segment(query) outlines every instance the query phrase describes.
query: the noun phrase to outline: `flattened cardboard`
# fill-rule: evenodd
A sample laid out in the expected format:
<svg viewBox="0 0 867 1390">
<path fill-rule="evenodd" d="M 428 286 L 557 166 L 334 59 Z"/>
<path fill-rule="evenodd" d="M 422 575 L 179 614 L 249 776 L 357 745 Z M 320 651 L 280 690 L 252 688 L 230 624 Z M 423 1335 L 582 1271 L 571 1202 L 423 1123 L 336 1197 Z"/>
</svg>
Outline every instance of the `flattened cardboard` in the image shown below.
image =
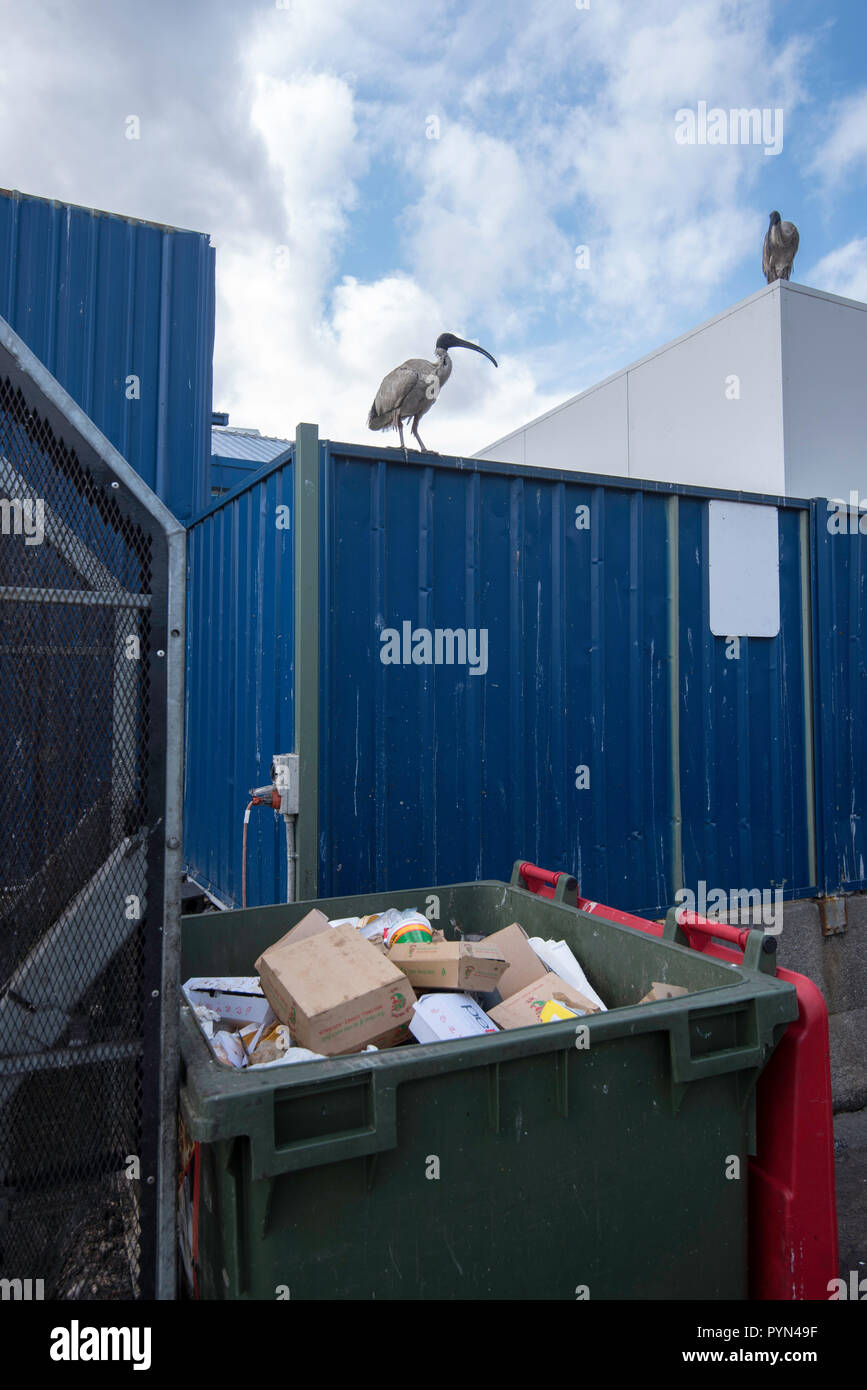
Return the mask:
<svg viewBox="0 0 867 1390">
<path fill-rule="evenodd" d="M 390 958 L 404 973 L 416 989 L 434 990 L 443 989 L 488 992 L 498 987 L 498 982 L 508 967 L 507 959 L 494 945 L 461 942 L 397 944 L 389 949 Z"/>
<path fill-rule="evenodd" d="M 277 1017 L 289 1026 L 296 1044 L 329 1057 L 360 1051 L 371 1043 L 381 1048 L 406 1039 L 416 996 L 406 976 L 380 951 L 351 927 L 329 928 L 303 940 L 289 943 L 285 938 L 266 950 L 256 963 L 263 989 Z"/>
<path fill-rule="evenodd" d="M 495 1033 L 498 1029 L 467 993 L 440 993 L 425 995 L 416 1003 L 409 1030 L 419 1043 L 430 1043 Z"/>
<path fill-rule="evenodd" d="M 641 1004 L 680 997 L 688 993 L 687 988 L 668 984 L 662 982 L 653 982 L 650 991 L 637 1002 Z"/>
<path fill-rule="evenodd" d="M 488 1012 L 488 1017 L 502 1028 L 511 1029 L 539 1024 L 542 1010 L 546 1002 L 554 1000 L 573 1010 L 581 1017 L 600 1012 L 597 1006 L 569 985 L 553 972 L 548 972 Z"/>
<path fill-rule="evenodd" d="M 508 965 L 497 985 L 502 1000 L 506 1000 L 538 979 L 547 969 L 529 944 L 528 936 L 522 927 L 516 922 L 485 938 L 486 945 L 493 947 L 506 958 Z"/>
</svg>

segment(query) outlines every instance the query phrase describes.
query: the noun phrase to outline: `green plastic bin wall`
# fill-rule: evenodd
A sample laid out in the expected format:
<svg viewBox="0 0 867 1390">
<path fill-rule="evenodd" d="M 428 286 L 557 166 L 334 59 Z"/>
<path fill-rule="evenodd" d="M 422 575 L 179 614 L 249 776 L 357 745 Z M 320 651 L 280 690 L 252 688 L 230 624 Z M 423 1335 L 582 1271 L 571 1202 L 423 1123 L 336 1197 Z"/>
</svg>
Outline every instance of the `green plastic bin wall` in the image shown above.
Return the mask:
<svg viewBox="0 0 867 1390">
<path fill-rule="evenodd" d="M 517 920 L 529 934 L 567 941 L 610 1010 L 587 1019 L 586 1049 L 569 1021 L 477 1038 L 242 1073 L 215 1063 L 189 1009 L 183 1007 L 181 1109 L 190 1137 L 201 1142 L 198 1293 L 202 1298 L 436 1299 L 744 1299 L 747 1295 L 747 1153 L 753 1150 L 755 1081 L 797 1008 L 794 988 L 761 971 L 761 933 L 751 933 L 743 968 L 729 965 L 502 883 L 483 882 L 185 918 L 182 925 L 182 977 L 251 973 L 256 956 L 316 904 L 331 918 L 393 906 L 437 909 L 445 934 L 494 931 Z M 635 1007 L 655 979 L 683 985 L 697 994 Z"/>
</svg>

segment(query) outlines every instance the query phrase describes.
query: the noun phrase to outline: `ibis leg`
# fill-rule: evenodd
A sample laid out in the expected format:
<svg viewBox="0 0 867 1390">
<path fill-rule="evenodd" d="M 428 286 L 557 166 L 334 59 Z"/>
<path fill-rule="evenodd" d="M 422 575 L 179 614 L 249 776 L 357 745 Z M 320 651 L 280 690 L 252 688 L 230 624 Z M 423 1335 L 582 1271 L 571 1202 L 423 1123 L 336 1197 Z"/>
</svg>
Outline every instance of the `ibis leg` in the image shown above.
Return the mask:
<svg viewBox="0 0 867 1390">
<path fill-rule="evenodd" d="M 420 417 L 414 417 L 413 422 L 412 430 L 411 432 L 417 440 L 420 447 L 420 451 L 429 453 L 436 452 L 427 449 L 424 445 L 418 430 L 418 422 Z"/>
</svg>

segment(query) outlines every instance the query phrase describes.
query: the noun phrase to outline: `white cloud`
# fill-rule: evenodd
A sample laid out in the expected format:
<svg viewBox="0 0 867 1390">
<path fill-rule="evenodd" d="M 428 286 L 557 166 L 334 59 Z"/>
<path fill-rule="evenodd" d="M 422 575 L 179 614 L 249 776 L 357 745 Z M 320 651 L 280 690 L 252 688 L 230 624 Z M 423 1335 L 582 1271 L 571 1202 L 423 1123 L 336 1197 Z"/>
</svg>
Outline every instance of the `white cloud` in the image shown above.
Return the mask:
<svg viewBox="0 0 867 1390">
<path fill-rule="evenodd" d="M 345 82 L 328 74 L 303 74 L 291 80 L 282 80 L 257 72 L 253 77 L 250 123 L 263 142 L 275 189 L 285 211 L 286 246 L 291 258 L 292 276 L 304 297 L 323 293 L 334 256 L 347 227 L 347 215 L 358 202 L 357 180 L 364 174 L 365 158 L 357 140 L 352 93 Z"/>
<path fill-rule="evenodd" d="M 836 185 L 845 177 L 855 172 L 867 173 L 867 88 L 834 106 L 831 115 L 831 129 L 816 154 L 811 167 L 813 173 L 819 176 L 826 185 Z"/>
<path fill-rule="evenodd" d="M 439 140 L 428 141 L 421 194 L 405 215 L 412 264 L 425 286 L 437 286 L 448 323 L 476 316 L 496 325 L 498 336 L 515 333 L 520 313 L 536 313 L 551 296 L 564 289 L 573 264 L 570 243 L 546 209 L 544 182 L 510 142 L 458 125 L 446 125 Z"/>
<path fill-rule="evenodd" d="M 250 256 L 249 247 L 224 251 L 224 344 L 231 325 L 243 323 L 245 350 L 222 363 L 223 386 L 218 403 L 236 423 L 253 424 L 265 433 L 292 438 L 296 424 L 305 419 L 319 424 L 321 436 L 396 446 L 397 434 L 367 432 L 366 416 L 381 378 L 409 355 L 433 359 L 435 341 L 444 317 L 441 305 L 410 278 L 399 273 L 368 284 L 346 277 L 334 291 L 332 312 L 311 325 L 309 316 L 295 313 L 298 297 L 290 279 L 274 268 L 268 243 L 262 242 L 258 258 Z M 539 394 L 533 372 L 517 358 L 502 359 L 498 370 L 477 354 L 454 350 L 454 374 L 420 429 L 426 444 L 440 452 L 470 454 L 501 433 L 516 427 L 538 410 L 553 407 L 556 398 Z"/>
<path fill-rule="evenodd" d="M 644 0 L 640 6 L 609 0 L 580 12 L 570 3 L 529 7 L 507 0 L 327 0 L 293 0 L 288 9 L 199 0 L 181 8 L 159 0 L 146 13 L 97 0 L 71 9 L 75 24 L 35 7 L 21 10 L 7 38 L 6 82 L 0 93 L 0 150 L 8 181 L 30 190 L 212 232 L 217 245 L 218 307 L 214 402 L 239 422 L 289 434 L 298 419 L 319 420 L 323 434 L 373 442 L 363 423 L 381 375 L 409 355 L 431 356 L 437 334 L 446 329 L 483 342 L 502 362 L 498 372 L 476 355 L 456 353 L 455 373 L 421 433 L 434 447 L 469 453 L 620 365 L 705 312 L 742 258 L 760 252 L 767 208 L 755 214 L 749 200 L 778 163 L 756 148 L 682 147 L 674 141 L 674 112 L 683 105 L 784 106 L 787 141 L 800 102 L 805 48 L 798 38 L 777 44 L 767 0 Z M 130 111 L 142 114 L 142 142 L 123 140 L 123 119 Z M 425 140 L 425 118 L 441 117 L 441 140 Z M 590 246 L 590 269 L 576 271 L 573 251 Z M 852 159 L 853 140 L 838 133 L 841 166 Z"/>
<path fill-rule="evenodd" d="M 366 18 L 363 37 L 344 30 L 350 2 L 344 0 L 318 28 L 303 3 L 281 30 L 270 14 L 252 35 L 243 55 L 244 83 L 252 95 L 249 120 L 264 144 L 272 191 L 285 213 L 285 244 L 232 224 L 219 242 L 216 378 L 219 406 L 236 419 L 276 434 L 291 435 L 299 419 L 316 420 L 325 436 L 395 444 L 397 435 L 367 433 L 366 416 L 380 379 L 409 355 L 433 358 L 435 339 L 444 329 L 479 338 L 478 322 L 499 322 L 504 331 L 491 346 L 500 358 L 499 338 L 515 328 L 515 295 L 526 294 L 540 260 L 559 239 L 562 257 L 568 246 L 552 222 L 538 212 L 541 190 L 510 144 L 446 121 L 441 141 L 426 141 L 424 104 L 412 115 L 399 103 L 389 108 L 384 127 L 342 79 L 327 71 L 314 72 L 317 43 L 323 65 L 352 43 L 357 67 L 371 61 L 369 43 L 384 17 L 374 4 Z M 468 453 L 556 400 L 539 392 L 531 366 L 508 353 L 497 371 L 482 358 L 456 351 L 454 376 L 422 433 L 432 448 Z M 422 194 L 405 215 L 406 270 L 399 267 L 369 283 L 348 275 L 332 288 L 328 272 L 345 241 L 371 155 L 386 142 L 399 175 Z M 557 270 L 551 267 L 544 290 L 557 285 Z M 415 157 L 424 161 L 423 175 L 412 171 Z M 291 49 L 294 61 L 287 74 L 285 59 Z"/>
<path fill-rule="evenodd" d="M 867 238 L 855 238 L 826 255 L 805 275 L 804 282 L 818 289 L 844 297 L 867 302 Z"/>
<path fill-rule="evenodd" d="M 803 98 L 799 78 L 806 50 L 798 38 L 777 49 L 770 36 L 770 6 L 651 0 L 637 18 L 613 2 L 584 12 L 548 6 L 495 28 L 503 48 L 488 59 L 494 12 L 502 22 L 504 10 L 485 1 L 439 10 L 408 0 L 399 26 L 386 0 L 336 0 L 325 15 L 315 0 L 297 0 L 291 11 L 265 17 L 249 38 L 243 59 L 259 90 L 284 86 L 277 73 L 342 71 L 354 98 L 352 122 L 344 121 L 338 176 L 316 182 L 303 133 L 285 169 L 272 159 L 271 170 L 288 210 L 310 206 L 317 227 L 297 268 L 308 287 L 308 321 L 294 350 L 295 327 L 268 333 L 268 293 L 255 337 L 261 353 L 287 362 L 294 394 L 304 385 L 308 418 L 318 414 L 328 432 L 355 438 L 381 373 L 408 355 L 430 355 L 436 335 L 445 328 L 479 339 L 505 361 L 495 383 L 485 378 L 484 363 L 457 358 L 455 377 L 435 415 L 440 430 L 484 433 L 492 402 L 505 413 L 492 421 L 492 438 L 594 378 L 581 329 L 605 339 L 606 371 L 614 341 L 628 358 L 632 344 L 666 334 L 674 308 L 701 317 L 719 285 L 754 247 L 758 258 L 764 227 L 746 201 L 770 162 L 758 147 L 683 147 L 674 142 L 675 111 L 685 103 L 783 107 L 787 120 Z M 370 285 L 350 278 L 328 295 L 320 272 L 343 237 L 367 163 L 373 156 L 389 161 L 402 177 L 400 204 L 381 213 L 395 217 L 401 236 L 398 264 Z M 527 351 L 535 336 L 546 334 L 563 345 L 557 357 Z M 536 364 L 544 361 L 553 392 L 532 388 Z M 582 243 L 590 246 L 590 269 L 576 272 L 573 251 Z M 424 139 L 428 114 L 441 117 L 440 139 Z M 574 361 L 584 362 L 585 380 L 576 382 Z M 236 366 L 234 380 L 250 380 L 250 371 Z M 237 295 L 238 308 L 248 313 L 249 296 Z M 233 335 L 241 347 L 251 340 L 247 332 Z M 521 372 L 504 384 L 519 357 Z M 223 261 L 221 279 L 237 273 Z"/>
<path fill-rule="evenodd" d="M 600 41 L 599 56 L 605 75 L 589 105 L 572 110 L 566 123 L 560 174 L 586 209 L 592 271 L 588 279 L 593 319 L 605 323 L 636 310 L 644 327 L 662 332 L 673 306 L 690 307 L 698 317 L 713 292 L 762 236 L 747 197 L 769 171 L 771 160 L 758 146 L 680 145 L 674 139 L 676 110 L 705 101 L 709 107 L 782 107 L 786 123 L 802 98 L 798 72 L 804 56 L 803 44 L 793 39 L 778 53 L 772 48 L 765 5 L 746 10 L 711 2 L 701 7 L 663 4 L 645 8 L 632 29 L 605 32 Z"/>
</svg>

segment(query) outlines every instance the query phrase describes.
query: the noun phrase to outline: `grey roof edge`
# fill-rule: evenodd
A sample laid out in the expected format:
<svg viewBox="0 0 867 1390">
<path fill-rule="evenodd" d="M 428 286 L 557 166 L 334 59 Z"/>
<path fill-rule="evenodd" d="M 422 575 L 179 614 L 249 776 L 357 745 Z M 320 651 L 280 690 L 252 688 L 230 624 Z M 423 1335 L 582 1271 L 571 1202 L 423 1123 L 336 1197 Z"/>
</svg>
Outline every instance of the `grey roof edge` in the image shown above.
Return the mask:
<svg viewBox="0 0 867 1390">
<path fill-rule="evenodd" d="M 215 498 L 204 508 L 191 517 L 188 523 L 188 530 L 223 507 L 231 503 L 246 491 L 255 486 L 270 474 L 279 470 L 292 460 L 295 448 L 295 442 L 291 440 L 286 449 L 274 458 L 263 463 L 254 470 L 249 471 L 235 486 L 224 494 Z"/>
<path fill-rule="evenodd" d="M 61 411 L 99 457 L 112 471 L 142 506 L 160 525 L 167 536 L 184 535 L 186 528 L 169 509 L 103 434 L 94 423 L 2 316 L 0 316 L 0 344 L 16 362 L 21 371 L 33 379 L 47 398 Z"/>
<path fill-rule="evenodd" d="M 670 340 L 550 409 L 531 419 L 476 452 L 473 456 L 477 458 L 517 438 L 527 429 L 555 416 L 576 403 L 618 380 L 714 325 L 722 321 L 762 298 L 785 293 L 797 293 L 858 309 L 867 312 L 867 304 L 796 283 L 778 280 L 762 287 L 751 295 L 731 305 L 675 338 Z"/>
<path fill-rule="evenodd" d="M 250 431 L 228 431 L 223 427 L 211 426 L 211 459 L 256 463 L 257 466 L 275 457 L 291 445 L 293 441 L 281 436 L 269 436 Z M 238 452 L 221 452 L 225 447 L 236 448 Z"/>
</svg>

